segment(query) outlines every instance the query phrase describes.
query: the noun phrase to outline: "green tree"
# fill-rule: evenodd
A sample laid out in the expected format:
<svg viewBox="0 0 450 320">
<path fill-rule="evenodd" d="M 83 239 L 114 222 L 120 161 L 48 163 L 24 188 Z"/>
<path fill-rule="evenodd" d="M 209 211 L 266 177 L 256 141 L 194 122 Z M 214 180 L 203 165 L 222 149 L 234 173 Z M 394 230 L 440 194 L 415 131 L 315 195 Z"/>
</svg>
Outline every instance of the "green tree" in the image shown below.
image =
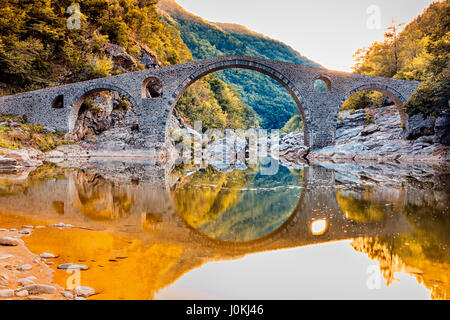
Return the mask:
<svg viewBox="0 0 450 320">
<path fill-rule="evenodd" d="M 443 110 L 449 108 L 450 88 L 448 79 L 450 55 L 450 2 L 447 0 L 433 3 L 420 15 L 411 22 L 398 34 L 399 25 L 395 24 L 386 33 L 384 42 L 375 42 L 371 47 L 358 50 L 355 55 L 355 64 L 354 69 L 357 73 L 411 80 L 423 81 L 422 85 L 405 105 L 408 114 L 412 115 L 420 112 L 426 115 L 437 115 Z"/>
</svg>

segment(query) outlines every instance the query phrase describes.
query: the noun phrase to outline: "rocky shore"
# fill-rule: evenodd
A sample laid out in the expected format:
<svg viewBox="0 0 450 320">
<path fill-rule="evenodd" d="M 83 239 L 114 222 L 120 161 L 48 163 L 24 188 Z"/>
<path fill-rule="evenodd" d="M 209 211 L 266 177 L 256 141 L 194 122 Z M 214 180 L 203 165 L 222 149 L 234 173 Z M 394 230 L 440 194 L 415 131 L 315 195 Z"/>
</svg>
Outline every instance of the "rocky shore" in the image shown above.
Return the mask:
<svg viewBox="0 0 450 320">
<path fill-rule="evenodd" d="M 61 224 L 47 226 L 23 226 L 19 229 L 13 228 L 0 228 L 0 300 L 86 300 L 86 298 L 95 294 L 95 289 L 83 286 L 77 286 L 73 288 L 64 288 L 53 282 L 53 271 L 49 266 L 54 264 L 53 259 L 57 257 L 55 254 L 43 252 L 38 255 L 29 251 L 21 237 L 30 235 L 35 229 L 48 228 L 66 228 L 71 226 Z M 84 270 L 84 266 L 79 264 L 69 263 L 58 265 L 58 269 L 75 269 Z"/>
<path fill-rule="evenodd" d="M 411 117 L 409 124 L 409 134 L 402 128 L 400 118 L 394 105 L 380 108 L 367 110 L 359 110 L 352 113 L 345 111 L 341 113 L 336 134 L 336 145 L 313 151 L 307 156 L 309 160 L 327 159 L 388 161 L 409 162 L 450 162 L 449 134 L 450 126 L 450 114 L 445 114 L 434 122 L 429 119 L 423 119 L 420 115 Z"/>
<path fill-rule="evenodd" d="M 84 139 L 72 144 L 62 145 L 51 151 L 45 152 L 30 148 L 15 150 L 0 148 L 0 172 L 8 172 L 20 170 L 24 168 L 40 166 L 44 162 L 62 163 L 68 160 L 73 164 L 93 158 L 119 158 L 147 160 L 153 163 L 165 163 L 178 160 L 194 149 L 193 144 L 199 141 L 203 160 L 213 163 L 227 161 L 227 157 L 236 158 L 236 154 L 245 153 L 247 160 L 251 152 L 248 137 L 242 136 L 231 130 L 225 130 L 221 137 L 202 135 L 184 123 L 175 113 L 169 120 L 170 138 L 166 144 L 159 144 L 144 136 L 136 129 L 137 119 L 133 110 L 115 111 L 116 100 L 112 97 L 103 98 L 96 102 L 104 112 L 94 115 L 88 111 L 84 112 L 72 137 L 79 139 L 89 133 Z M 259 150 L 264 146 L 267 150 L 273 144 L 278 143 L 278 158 L 285 162 L 298 163 L 306 160 L 311 161 L 333 160 L 360 161 L 365 160 L 383 162 L 422 163 L 441 163 L 450 161 L 450 112 L 445 113 L 434 121 L 430 119 L 423 119 L 421 115 L 411 117 L 409 122 L 410 126 L 408 133 L 402 127 L 400 117 L 394 105 L 375 109 L 351 111 L 342 111 L 338 120 L 335 145 L 320 149 L 312 150 L 305 146 L 303 132 L 295 132 L 280 135 L 279 141 L 271 143 L 270 138 L 259 139 L 257 143 Z"/>
</svg>

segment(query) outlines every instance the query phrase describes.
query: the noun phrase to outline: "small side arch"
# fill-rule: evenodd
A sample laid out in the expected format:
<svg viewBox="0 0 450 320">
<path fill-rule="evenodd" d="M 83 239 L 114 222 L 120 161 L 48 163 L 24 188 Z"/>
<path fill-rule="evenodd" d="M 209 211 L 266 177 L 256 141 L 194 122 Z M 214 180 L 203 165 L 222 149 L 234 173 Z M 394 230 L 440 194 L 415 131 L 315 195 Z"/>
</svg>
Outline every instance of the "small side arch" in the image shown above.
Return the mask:
<svg viewBox="0 0 450 320">
<path fill-rule="evenodd" d="M 52 103 L 52 108 L 57 109 L 63 109 L 64 107 L 64 96 L 62 94 L 55 97 Z"/>
<path fill-rule="evenodd" d="M 314 87 L 314 89 L 316 92 L 315 87 L 317 82 L 323 82 L 325 84 L 326 88 L 326 92 L 330 92 L 332 88 L 331 80 L 328 76 L 322 75 L 321 75 L 315 79 L 313 83 Z"/>
<path fill-rule="evenodd" d="M 145 79 L 142 84 L 142 99 L 158 98 L 162 98 L 163 96 L 163 87 L 162 83 L 160 79 L 156 77 L 150 77 L 146 79 Z"/>
<path fill-rule="evenodd" d="M 126 91 L 122 88 L 107 84 L 102 84 L 100 85 L 94 85 L 86 87 L 72 98 L 70 105 L 71 109 L 69 117 L 69 132 L 73 132 L 77 120 L 80 108 L 82 104 L 86 97 L 90 95 L 98 92 L 107 91 L 115 91 L 126 97 L 133 105 L 134 107 L 138 108 L 138 104 L 137 104 L 135 99 Z"/>
<path fill-rule="evenodd" d="M 402 126 L 407 133 L 409 131 L 408 124 L 408 116 L 404 110 L 404 106 L 407 100 L 402 94 L 395 89 L 389 86 L 383 84 L 375 83 L 368 83 L 370 84 L 365 84 L 357 87 L 347 92 L 344 97 L 341 101 L 339 107 L 335 116 L 335 123 L 337 122 L 339 113 L 342 106 L 345 101 L 351 96 L 356 93 L 360 91 L 371 90 L 380 92 L 384 94 L 390 98 L 394 102 L 397 109 L 399 113 Z"/>
</svg>

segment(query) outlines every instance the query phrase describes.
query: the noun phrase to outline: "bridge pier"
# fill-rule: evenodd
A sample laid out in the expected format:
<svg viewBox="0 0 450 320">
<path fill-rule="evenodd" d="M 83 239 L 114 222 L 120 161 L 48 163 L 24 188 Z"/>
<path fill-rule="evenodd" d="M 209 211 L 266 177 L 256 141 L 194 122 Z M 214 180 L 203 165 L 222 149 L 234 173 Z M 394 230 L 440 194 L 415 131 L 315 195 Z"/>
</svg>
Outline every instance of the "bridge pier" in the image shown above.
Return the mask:
<svg viewBox="0 0 450 320">
<path fill-rule="evenodd" d="M 166 136 L 166 126 L 169 119 L 170 114 L 170 110 L 167 106 L 167 102 L 165 98 L 159 98 L 157 99 L 142 99 L 141 104 L 138 109 L 139 129 L 145 136 L 149 137 L 157 143 L 164 143 Z"/>
<path fill-rule="evenodd" d="M 305 108 L 305 119 L 306 124 L 305 129 L 308 130 L 309 140 L 309 147 L 313 149 L 323 148 L 327 146 L 334 145 L 337 127 L 337 114 L 339 111 L 339 102 L 335 99 L 331 93 L 327 92 L 325 93 L 309 93 L 310 98 L 306 107 Z"/>
</svg>

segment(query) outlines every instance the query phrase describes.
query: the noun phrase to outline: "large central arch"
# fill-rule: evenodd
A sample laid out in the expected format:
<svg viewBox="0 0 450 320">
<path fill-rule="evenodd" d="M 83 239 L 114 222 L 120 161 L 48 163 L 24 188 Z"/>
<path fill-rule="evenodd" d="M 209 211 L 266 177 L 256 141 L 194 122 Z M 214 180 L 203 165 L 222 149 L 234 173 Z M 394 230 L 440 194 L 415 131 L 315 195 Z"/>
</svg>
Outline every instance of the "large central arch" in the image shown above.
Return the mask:
<svg viewBox="0 0 450 320">
<path fill-rule="evenodd" d="M 299 89 L 288 78 L 276 70 L 263 64 L 258 63 L 254 61 L 242 59 L 234 59 L 232 60 L 222 61 L 209 64 L 195 71 L 182 82 L 175 90 L 169 103 L 170 105 L 169 117 L 182 94 L 186 91 L 188 87 L 201 78 L 211 73 L 222 70 L 236 68 L 256 71 L 264 74 L 272 78 L 279 83 L 291 94 L 299 109 L 304 125 L 304 142 L 308 147 L 310 144 L 310 140 L 305 113 L 306 105 L 306 101 L 300 93 Z M 165 133 L 166 141 L 169 135 L 169 129 L 167 123 L 166 125 Z"/>
</svg>

